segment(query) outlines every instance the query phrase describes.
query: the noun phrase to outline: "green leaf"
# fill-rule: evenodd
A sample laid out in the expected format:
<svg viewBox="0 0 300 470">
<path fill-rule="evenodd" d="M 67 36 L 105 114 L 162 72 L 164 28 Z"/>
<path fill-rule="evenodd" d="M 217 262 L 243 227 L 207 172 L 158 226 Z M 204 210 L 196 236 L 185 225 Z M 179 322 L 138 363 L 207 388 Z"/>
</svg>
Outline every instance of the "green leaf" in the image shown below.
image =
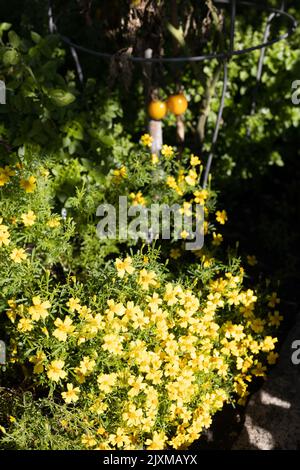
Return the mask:
<svg viewBox="0 0 300 470">
<path fill-rule="evenodd" d="M 19 61 L 19 56 L 16 50 L 12 49 L 13 50 L 8 50 L 4 53 L 3 58 L 3 64 L 7 66 L 12 65 L 16 65 Z"/>
<path fill-rule="evenodd" d="M 34 42 L 37 44 L 40 42 L 41 38 L 41 36 L 37 33 L 33 31 L 31 31 L 31 38 L 33 41 Z"/>
<path fill-rule="evenodd" d="M 62 89 L 55 89 L 47 91 L 50 98 L 55 105 L 59 107 L 63 107 L 68 105 L 72 103 L 75 99 L 75 96 L 71 93 Z"/>
<path fill-rule="evenodd" d="M 21 40 L 17 34 L 13 31 L 9 31 L 8 36 L 10 45 L 16 49 L 20 46 L 21 42 Z"/>
<path fill-rule="evenodd" d="M 4 22 L 0 24 L 0 33 L 2 33 L 4 31 L 9 30 L 12 25 L 10 23 Z"/>
</svg>

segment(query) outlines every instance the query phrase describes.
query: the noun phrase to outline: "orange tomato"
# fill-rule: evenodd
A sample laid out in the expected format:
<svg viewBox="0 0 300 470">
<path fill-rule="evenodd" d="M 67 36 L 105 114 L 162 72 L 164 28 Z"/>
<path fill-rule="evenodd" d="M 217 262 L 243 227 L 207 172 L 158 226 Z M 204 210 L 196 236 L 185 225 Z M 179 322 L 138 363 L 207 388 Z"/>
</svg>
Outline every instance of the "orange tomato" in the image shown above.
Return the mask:
<svg viewBox="0 0 300 470">
<path fill-rule="evenodd" d="M 175 94 L 177 95 L 172 95 L 168 98 L 167 103 L 168 110 L 172 113 L 176 115 L 180 115 L 184 113 L 188 107 L 188 103 L 186 97 L 182 94 Z"/>
<path fill-rule="evenodd" d="M 158 100 L 154 100 L 152 101 L 151 101 L 148 107 L 148 112 L 150 117 L 155 120 L 160 120 L 164 118 L 166 114 L 167 110 L 167 106 L 165 102 Z"/>
</svg>

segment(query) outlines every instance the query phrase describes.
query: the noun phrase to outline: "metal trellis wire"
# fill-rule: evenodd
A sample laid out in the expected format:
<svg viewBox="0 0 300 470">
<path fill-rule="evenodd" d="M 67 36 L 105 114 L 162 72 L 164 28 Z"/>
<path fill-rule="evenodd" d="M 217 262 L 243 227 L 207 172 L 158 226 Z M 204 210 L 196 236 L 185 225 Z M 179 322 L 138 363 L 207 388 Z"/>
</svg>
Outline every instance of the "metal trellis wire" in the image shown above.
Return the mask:
<svg viewBox="0 0 300 470">
<path fill-rule="evenodd" d="M 257 84 L 254 93 L 251 110 L 251 114 L 255 113 L 256 105 L 256 97 L 257 87 L 261 79 L 263 64 L 266 48 L 287 38 L 294 32 L 298 25 L 296 19 L 284 10 L 285 1 L 283 0 L 280 8 L 274 8 L 260 2 L 240 0 L 217 0 L 213 3 L 220 6 L 230 6 L 230 26 L 229 49 L 221 52 L 215 52 L 208 54 L 192 56 L 169 57 L 171 56 L 148 57 L 136 56 L 126 53 L 121 56 L 134 63 L 151 64 L 199 62 L 216 59 L 223 63 L 223 86 L 217 118 L 203 179 L 203 188 L 207 186 L 213 158 L 218 137 L 224 106 L 228 82 L 228 63 L 231 58 L 252 52 L 256 50 L 260 50 L 260 54 L 257 71 L 256 80 Z M 234 49 L 235 29 L 236 15 L 238 6 L 244 6 L 257 9 L 269 13 L 262 43 L 241 49 Z M 76 51 L 87 53 L 100 58 L 109 60 L 115 57 L 115 54 L 97 51 L 77 44 L 64 35 L 59 34 L 61 40 L 69 46 L 76 65 L 80 81 L 83 82 L 83 75 Z M 286 32 L 273 39 L 269 39 L 271 24 L 274 18 L 285 18 L 288 22 L 288 26 Z M 52 12 L 50 0 L 49 2 L 49 26 L 50 32 L 57 32 L 57 28 L 54 22 Z"/>
</svg>

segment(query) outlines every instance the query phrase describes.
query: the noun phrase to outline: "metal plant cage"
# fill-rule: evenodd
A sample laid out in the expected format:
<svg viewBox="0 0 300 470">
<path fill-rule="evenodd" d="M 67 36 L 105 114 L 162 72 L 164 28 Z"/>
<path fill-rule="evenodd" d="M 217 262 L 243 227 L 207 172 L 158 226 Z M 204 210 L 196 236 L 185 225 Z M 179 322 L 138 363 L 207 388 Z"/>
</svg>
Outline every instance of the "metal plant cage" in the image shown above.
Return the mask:
<svg viewBox="0 0 300 470">
<path fill-rule="evenodd" d="M 239 0 L 215 0 L 214 5 L 228 8 L 230 13 L 230 27 L 229 34 L 223 33 L 229 43 L 229 47 L 224 52 L 212 52 L 208 54 L 193 56 L 183 56 L 173 57 L 169 56 L 149 57 L 136 56 L 128 54 L 124 54 L 126 58 L 133 63 L 148 64 L 168 64 L 210 61 L 216 59 L 223 64 L 223 83 L 218 112 L 215 126 L 205 168 L 203 180 L 204 189 L 207 185 L 220 128 L 223 112 L 225 99 L 228 83 L 228 66 L 231 59 L 235 56 L 243 55 L 260 49 L 260 54 L 257 68 L 256 83 L 260 82 L 262 76 L 262 72 L 265 54 L 267 48 L 287 38 L 294 32 L 297 27 L 297 22 L 295 18 L 285 11 L 285 1 L 282 1 L 280 8 L 274 8 L 260 2 Z M 268 17 L 263 35 L 263 39 L 261 43 L 242 49 L 235 49 L 235 29 L 238 10 L 239 6 L 258 10 L 262 13 L 268 13 Z M 115 54 L 93 50 L 73 42 L 70 38 L 62 34 L 59 34 L 61 40 L 69 46 L 76 66 L 79 77 L 82 81 L 83 77 L 78 55 L 76 51 L 80 51 L 105 60 L 110 60 L 114 58 Z M 288 24 L 285 33 L 279 35 L 275 38 L 269 39 L 270 35 L 271 25 L 275 18 L 285 18 Z M 53 19 L 51 4 L 48 11 L 50 32 L 58 32 Z M 252 107 L 252 113 L 255 109 L 255 98 L 253 98 Z"/>
</svg>

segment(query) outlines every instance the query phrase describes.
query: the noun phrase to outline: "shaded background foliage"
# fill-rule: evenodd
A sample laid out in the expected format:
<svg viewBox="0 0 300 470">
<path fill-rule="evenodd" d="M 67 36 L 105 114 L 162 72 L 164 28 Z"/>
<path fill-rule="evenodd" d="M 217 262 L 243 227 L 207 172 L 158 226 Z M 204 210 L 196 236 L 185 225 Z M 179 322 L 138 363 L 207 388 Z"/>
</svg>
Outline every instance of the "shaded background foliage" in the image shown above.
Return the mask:
<svg viewBox="0 0 300 470">
<path fill-rule="evenodd" d="M 101 179 L 112 160 L 116 161 L 130 146 L 127 135 L 137 139 L 145 125 L 145 74 L 142 66 L 129 64 L 124 58 L 124 52 L 142 56 L 147 47 L 152 47 L 154 55 L 183 55 L 223 49 L 224 45 L 220 29 L 228 26 L 225 13 L 215 10 L 213 2 L 175 1 L 111 1 L 105 0 L 25 1 L 22 10 L 17 0 L 2 5 L 1 15 L 23 39 L 21 46 L 12 36 L 10 46 L 17 49 L 22 57 L 21 63 L 7 65 L 13 83 L 7 83 L 14 91 L 9 116 L 2 116 L 11 123 L 1 128 L 2 152 L 19 147 L 23 138 L 60 158 L 75 157 L 89 170 L 93 167 L 96 175 Z M 258 253 L 264 273 L 283 281 L 283 297 L 296 300 L 299 277 L 298 237 L 295 227 L 299 214 L 298 177 L 298 129 L 300 118 L 300 108 L 291 104 L 291 82 L 300 77 L 299 28 L 289 40 L 273 46 L 267 50 L 261 83 L 257 87 L 256 78 L 258 51 L 235 59 L 231 63 L 222 127 L 213 168 L 213 178 L 221 200 L 228 209 L 231 221 L 227 235 L 233 242 L 239 238 L 242 250 Z M 151 87 L 163 98 L 182 85 L 191 102 L 186 117 L 186 145 L 205 157 L 214 127 L 222 83 L 222 76 L 217 61 L 198 65 L 152 66 Z M 240 7 L 236 33 L 236 44 L 246 46 L 261 41 L 267 16 L 259 10 Z M 78 55 L 84 77 L 84 84 L 79 83 L 70 49 L 55 36 L 44 37 L 49 33 L 48 9 L 51 4 L 57 30 L 80 44 L 98 50 L 117 54 L 112 61 L 101 60 L 78 51 Z M 68 107 L 58 106 L 51 94 L 54 87 L 74 96 L 74 100 Z M 165 142 L 176 145 L 174 119 L 168 116 L 164 130 Z M 298 0 L 284 2 L 286 9 L 297 17 Z M 275 20 L 271 32 L 273 38 L 286 25 L 283 20 Z M 28 75 L 28 66 L 35 70 L 36 86 Z M 254 96 L 257 104 L 255 112 L 250 115 Z M 279 1 L 265 2 L 270 6 L 280 7 Z M 35 30 L 43 39 L 31 35 Z M 75 182 L 71 180 L 69 186 L 70 193 Z"/>
</svg>

